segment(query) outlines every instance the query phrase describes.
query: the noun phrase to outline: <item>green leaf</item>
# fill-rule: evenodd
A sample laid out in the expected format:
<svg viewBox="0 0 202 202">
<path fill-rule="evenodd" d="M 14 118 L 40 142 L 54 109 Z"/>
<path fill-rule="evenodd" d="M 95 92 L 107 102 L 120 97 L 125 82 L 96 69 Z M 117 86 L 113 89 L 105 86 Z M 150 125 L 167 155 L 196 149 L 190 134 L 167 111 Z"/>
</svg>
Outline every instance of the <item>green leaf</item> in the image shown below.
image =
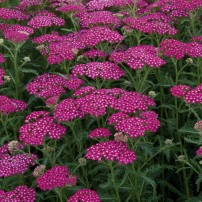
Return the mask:
<svg viewBox="0 0 202 202">
<path fill-rule="evenodd" d="M 21 69 L 20 71 L 24 73 L 32 73 L 36 75 L 40 74 L 35 70 L 33 69 Z"/>
</svg>

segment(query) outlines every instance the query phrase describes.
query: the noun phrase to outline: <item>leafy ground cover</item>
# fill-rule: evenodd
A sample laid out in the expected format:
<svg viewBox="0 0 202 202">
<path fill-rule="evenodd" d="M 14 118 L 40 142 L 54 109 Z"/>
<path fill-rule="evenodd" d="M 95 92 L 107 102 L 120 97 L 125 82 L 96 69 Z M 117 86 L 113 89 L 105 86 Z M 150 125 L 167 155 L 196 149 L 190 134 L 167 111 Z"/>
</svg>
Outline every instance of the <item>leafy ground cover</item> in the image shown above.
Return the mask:
<svg viewBox="0 0 202 202">
<path fill-rule="evenodd" d="M 201 202 L 202 160 L 202 59 L 202 0 L 196 0 L 70 0 L 28 0 L 14 1 L 0 0 L 0 144 L 0 202 L 32 202 L 36 201 L 59 202 L 170 202 Z"/>
</svg>

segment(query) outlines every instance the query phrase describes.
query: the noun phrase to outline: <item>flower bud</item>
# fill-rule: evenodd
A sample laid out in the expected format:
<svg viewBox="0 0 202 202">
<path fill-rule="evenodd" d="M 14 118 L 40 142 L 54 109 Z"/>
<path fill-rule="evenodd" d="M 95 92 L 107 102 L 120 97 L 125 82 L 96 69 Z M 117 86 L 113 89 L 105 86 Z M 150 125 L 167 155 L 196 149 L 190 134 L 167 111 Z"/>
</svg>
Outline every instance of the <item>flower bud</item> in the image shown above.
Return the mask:
<svg viewBox="0 0 202 202">
<path fill-rule="evenodd" d="M 4 41 L 4 39 L 0 39 L 0 46 L 3 45 Z"/>
<path fill-rule="evenodd" d="M 11 79 L 10 76 L 5 75 L 3 78 L 6 82 L 10 82 Z"/>
<path fill-rule="evenodd" d="M 177 157 L 177 161 L 181 162 L 185 161 L 185 156 L 183 155 L 181 155 Z"/>
<path fill-rule="evenodd" d="M 156 96 L 156 95 L 155 91 L 149 91 L 148 95 L 153 98 L 157 97 Z"/>
<path fill-rule="evenodd" d="M 165 142 L 166 146 L 171 147 L 169 146 L 173 146 L 173 142 L 172 141 L 174 140 L 170 139 L 166 139 Z"/>
<path fill-rule="evenodd" d="M 41 166 L 37 166 L 34 170 L 32 174 L 34 177 L 38 177 L 41 176 L 46 168 L 46 166 L 44 165 L 39 165 Z"/>
<path fill-rule="evenodd" d="M 45 45 L 42 44 L 42 45 L 37 46 L 36 49 L 40 51 L 43 51 L 41 50 L 45 49 Z"/>
<path fill-rule="evenodd" d="M 9 152 L 11 152 L 15 150 L 18 150 L 19 148 L 19 142 L 15 140 L 8 143 L 8 148 Z"/>
<path fill-rule="evenodd" d="M 117 132 L 119 133 L 115 133 L 114 136 L 115 141 L 120 142 L 127 142 L 128 140 L 128 138 L 125 134 L 124 136 L 122 132 Z"/>
<path fill-rule="evenodd" d="M 85 158 L 79 158 L 78 161 L 81 166 L 82 164 L 82 166 L 87 164 L 87 162 Z"/>
<path fill-rule="evenodd" d="M 25 57 L 23 58 L 24 62 L 30 62 L 31 61 L 30 57 Z"/>
<path fill-rule="evenodd" d="M 193 59 L 191 58 L 187 58 L 186 61 L 188 64 L 193 64 Z"/>
</svg>

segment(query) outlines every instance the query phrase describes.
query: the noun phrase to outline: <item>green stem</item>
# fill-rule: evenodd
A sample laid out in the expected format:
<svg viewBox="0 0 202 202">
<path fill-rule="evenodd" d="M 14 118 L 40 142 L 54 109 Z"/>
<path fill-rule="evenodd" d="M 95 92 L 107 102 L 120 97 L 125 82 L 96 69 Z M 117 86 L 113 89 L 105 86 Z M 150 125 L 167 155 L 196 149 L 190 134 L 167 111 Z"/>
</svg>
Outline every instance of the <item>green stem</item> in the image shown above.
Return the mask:
<svg viewBox="0 0 202 202">
<path fill-rule="evenodd" d="M 117 199 L 117 201 L 121 202 L 121 201 L 118 189 L 115 179 L 114 173 L 114 169 L 112 163 L 113 162 L 109 162 L 109 166 L 111 173 L 112 180 L 113 184 Z"/>
</svg>

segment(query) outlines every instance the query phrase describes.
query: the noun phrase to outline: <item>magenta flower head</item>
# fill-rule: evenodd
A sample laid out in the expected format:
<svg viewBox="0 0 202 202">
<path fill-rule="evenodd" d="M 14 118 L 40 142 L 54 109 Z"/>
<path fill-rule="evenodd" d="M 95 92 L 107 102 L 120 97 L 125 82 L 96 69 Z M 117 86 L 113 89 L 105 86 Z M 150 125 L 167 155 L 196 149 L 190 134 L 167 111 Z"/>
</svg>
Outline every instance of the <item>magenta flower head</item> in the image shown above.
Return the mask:
<svg viewBox="0 0 202 202">
<path fill-rule="evenodd" d="M 130 28 L 146 33 L 151 34 L 155 32 L 162 35 L 163 34 L 175 35 L 177 32 L 178 31 L 169 24 L 169 22 L 172 20 L 168 16 L 162 13 L 158 12 L 150 14 L 148 14 L 143 16 L 136 19 L 131 17 L 128 17 L 123 20 L 128 28 Z"/>
<path fill-rule="evenodd" d="M 105 80 L 117 80 L 121 78 L 121 77 L 125 75 L 124 71 L 119 68 L 118 66 L 113 63 L 107 62 L 89 62 L 91 63 L 84 64 L 80 64 L 76 65 L 72 71 L 72 74 L 76 76 L 86 76 L 90 78 L 95 79 L 99 77 Z"/>
<path fill-rule="evenodd" d="M 58 75 L 50 74 L 44 74 L 39 76 L 38 76 L 31 82 L 26 86 L 26 90 L 31 94 L 35 95 L 37 97 L 43 98 L 45 101 L 50 99 L 51 98 L 59 98 L 60 95 L 66 92 L 65 88 L 68 88 L 69 83 L 67 78 Z"/>
<path fill-rule="evenodd" d="M 55 42 L 59 42 L 63 40 L 63 37 L 58 34 L 58 32 L 53 32 L 50 34 L 45 34 L 38 37 L 33 38 L 33 43 L 40 44 Z"/>
<path fill-rule="evenodd" d="M 92 190 L 88 189 L 85 189 L 77 191 L 73 196 L 72 196 L 66 201 L 68 202 L 99 202 L 101 201 L 100 198 L 96 192 Z"/>
<path fill-rule="evenodd" d="M 14 26 L 11 26 L 5 29 L 3 32 L 4 37 L 8 40 L 9 40 L 13 42 L 20 43 L 26 41 L 29 37 L 30 35 L 34 33 L 34 30 L 31 28 L 27 26 L 16 25 L 12 25 Z"/>
<path fill-rule="evenodd" d="M 11 99 L 5 96 L 1 95 L 0 96 L 0 113 L 5 114 L 7 114 L 16 112 L 24 110 L 27 106 L 28 105 L 24 102 L 20 100 L 17 100 Z"/>
<path fill-rule="evenodd" d="M 190 90 L 185 96 L 185 98 L 184 96 L 185 102 L 192 104 L 196 104 L 197 103 L 202 104 L 202 84 L 201 84 L 195 88 Z"/>
<path fill-rule="evenodd" d="M 104 137 L 105 138 L 111 136 L 112 134 L 109 129 L 103 128 L 98 128 L 94 129 L 94 130 L 90 132 L 89 137 L 90 138 L 103 138 Z"/>
<path fill-rule="evenodd" d="M 36 179 L 37 187 L 44 191 L 47 190 L 51 190 L 58 187 L 71 186 L 77 185 L 76 184 L 76 177 L 71 175 L 67 167 L 63 166 L 56 166 L 48 170 L 42 175 Z"/>
<path fill-rule="evenodd" d="M 160 50 L 162 53 L 164 55 L 168 57 L 172 57 L 178 60 L 184 57 L 188 50 L 188 48 L 186 44 L 177 40 L 173 39 L 167 39 L 163 40 L 160 44 Z"/>
<path fill-rule="evenodd" d="M 196 152 L 197 157 L 198 156 L 202 156 L 202 145 Z"/>
<path fill-rule="evenodd" d="M 63 26 L 65 24 L 65 20 L 61 18 L 54 16 L 45 15 L 41 14 L 43 15 L 38 15 L 32 18 L 28 23 L 28 25 L 35 29 L 43 28 L 44 27 L 59 26 Z"/>
<path fill-rule="evenodd" d="M 60 122 L 67 122 L 74 119 L 83 117 L 81 111 L 80 111 L 76 100 L 71 98 L 67 98 L 59 103 L 55 108 L 54 114 L 54 118 L 58 120 Z"/>
<path fill-rule="evenodd" d="M 86 95 L 91 93 L 92 92 L 96 90 L 95 87 L 91 86 L 86 86 L 82 87 L 75 91 L 75 94 L 74 92 L 73 96 L 80 97 L 86 96 Z"/>
<path fill-rule="evenodd" d="M 64 13 L 75 13 L 80 11 L 84 11 L 87 9 L 82 5 L 80 5 L 74 4 L 74 1 L 73 4 L 72 4 L 64 5 L 56 9 L 56 10 L 61 12 Z"/>
<path fill-rule="evenodd" d="M 158 129 L 160 125 L 160 123 L 157 118 L 158 118 L 158 116 L 155 112 L 151 111 L 145 111 L 147 112 L 142 112 L 140 115 L 140 117 L 135 116 L 126 118 L 119 121 L 117 123 L 114 127 L 117 131 L 122 132 L 123 132 L 131 137 L 131 138 L 135 138 L 139 136 L 144 136 L 145 132 L 149 131 L 152 132 L 156 132 Z"/>
<path fill-rule="evenodd" d="M 69 80 L 68 78 L 67 86 L 69 90 L 76 90 L 84 84 L 84 81 L 81 79 L 73 75 L 69 75 Z"/>
<path fill-rule="evenodd" d="M 87 3 L 87 7 L 90 11 L 95 10 L 104 10 L 104 9 L 113 7 L 118 8 L 116 7 L 122 8 L 127 6 L 131 6 L 135 3 L 134 2 L 133 0 L 109 0 L 105 1 L 101 0 L 92 0 Z"/>
<path fill-rule="evenodd" d="M 70 61 L 74 59 L 75 56 L 78 51 L 78 49 L 73 46 L 72 43 L 71 43 L 67 41 L 62 41 L 64 42 L 56 42 L 50 43 L 48 47 L 49 49 L 48 57 L 47 60 L 49 64 L 59 64 L 63 61 L 68 60 Z"/>
<path fill-rule="evenodd" d="M 137 69 L 141 69 L 145 66 L 147 65 L 152 68 L 159 67 L 165 64 L 165 61 L 158 56 L 157 50 L 155 47 L 146 45 L 141 45 L 133 47 L 132 47 L 127 50 L 124 52 L 115 52 L 111 54 L 110 59 L 111 60 L 117 63 L 121 63 L 121 62 L 125 63 L 133 69 L 135 70 Z"/>
<path fill-rule="evenodd" d="M 202 132 L 202 120 L 200 120 L 196 122 L 194 126 L 194 129 L 200 132 Z"/>
<path fill-rule="evenodd" d="M 115 13 L 108 11 L 99 11 L 91 12 L 81 11 L 76 14 L 75 17 L 79 19 L 79 24 L 80 22 L 81 27 L 86 28 L 86 27 L 90 27 L 98 25 L 108 26 L 114 28 L 112 27 L 117 27 L 121 25 L 121 23 L 119 19 L 115 16 L 113 14 Z"/>
<path fill-rule="evenodd" d="M 42 145 L 45 137 L 48 135 L 50 139 L 61 139 L 62 136 L 65 135 L 66 131 L 66 128 L 56 123 L 55 122 L 53 117 L 49 116 L 49 112 L 45 111 L 36 111 L 31 113 L 26 117 L 25 122 L 26 124 L 21 127 L 19 131 L 20 134 L 19 139 L 19 140 L 24 142 L 24 144 L 37 145 Z"/>
<path fill-rule="evenodd" d="M 23 11 L 17 9 L 1 8 L 0 9 L 0 19 L 6 20 L 15 19 L 19 21 L 26 20 L 30 18 L 30 15 L 27 14 Z"/>
<path fill-rule="evenodd" d="M 5 76 L 5 71 L 4 70 L 0 68 L 0 86 L 3 85 L 4 81 L 3 80 L 4 74 Z"/>
<path fill-rule="evenodd" d="M 0 177 L 6 177 L 18 174 L 23 174 L 29 167 L 29 165 L 35 165 L 35 161 L 37 158 L 37 156 L 33 154 L 15 154 L 11 151 L 13 151 L 13 149 L 10 144 L 7 144 L 0 147 Z M 15 151 L 22 148 L 20 144 L 18 148 L 15 148 Z"/>
<path fill-rule="evenodd" d="M 116 43 L 120 42 L 123 38 L 124 37 L 117 32 L 108 28 L 109 27 L 96 26 L 91 28 L 87 30 L 85 30 L 82 34 L 81 32 L 80 39 L 81 43 L 85 44 L 85 46 L 95 46 L 99 43 L 103 42 Z"/>
<path fill-rule="evenodd" d="M 138 111 L 146 110 L 150 107 L 151 107 L 155 106 L 155 102 L 149 97 L 141 94 L 137 92 L 125 92 L 118 98 L 113 107 L 113 108 L 122 112 L 129 113 L 135 113 Z"/>
<path fill-rule="evenodd" d="M 187 46 L 187 50 L 186 54 L 191 57 L 194 58 L 202 58 L 202 44 L 195 42 L 190 42 L 186 44 Z"/>
<path fill-rule="evenodd" d="M 24 185 L 22 185 L 17 187 L 11 191 L 5 192 L 7 191 L 0 190 L 0 201 L 3 202 L 24 202 L 22 201 L 31 202 L 35 202 L 36 200 L 36 192 L 35 190 Z"/>
<path fill-rule="evenodd" d="M 191 39 L 191 40 L 197 42 L 202 43 L 202 36 L 196 36 Z"/>
<path fill-rule="evenodd" d="M 136 160 L 136 156 L 134 152 L 134 151 L 128 149 L 127 144 L 123 142 L 118 142 L 114 140 L 112 140 L 110 141 L 98 143 L 94 145 L 87 149 L 86 156 L 84 156 L 88 159 L 89 159 L 101 162 L 101 161 L 105 159 L 105 160 L 114 161 L 118 161 L 118 164 L 124 164 L 126 165 L 132 163 Z"/>
<path fill-rule="evenodd" d="M 175 97 L 180 98 L 180 97 L 184 97 L 191 88 L 189 86 L 185 85 L 175 85 L 177 86 L 173 86 L 170 90 L 171 94 Z"/>
</svg>

